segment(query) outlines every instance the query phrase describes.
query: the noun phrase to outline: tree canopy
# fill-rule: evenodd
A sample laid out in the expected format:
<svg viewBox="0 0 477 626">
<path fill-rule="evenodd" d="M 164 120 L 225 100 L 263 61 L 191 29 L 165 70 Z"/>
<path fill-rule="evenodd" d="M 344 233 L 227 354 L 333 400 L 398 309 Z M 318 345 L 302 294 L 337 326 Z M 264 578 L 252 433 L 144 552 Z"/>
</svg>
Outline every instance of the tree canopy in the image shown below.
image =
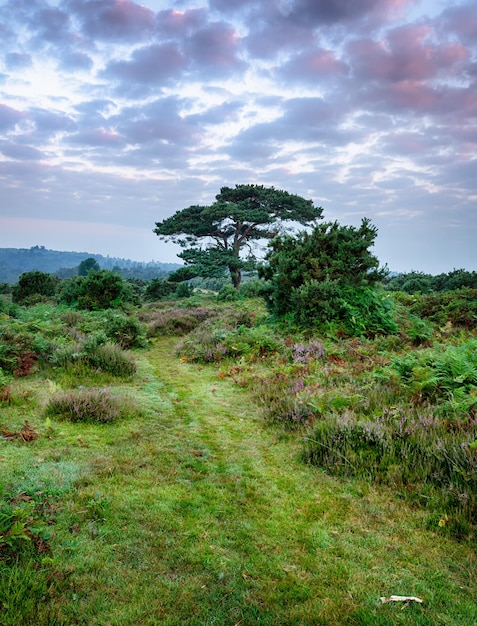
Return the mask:
<svg viewBox="0 0 477 626">
<path fill-rule="evenodd" d="M 232 187 L 222 187 L 214 203 L 208 206 L 193 205 L 180 211 L 161 222 L 157 222 L 154 231 L 160 237 L 177 243 L 184 249 L 178 256 L 184 260 L 187 270 L 179 273 L 180 278 L 199 276 L 210 277 L 229 272 L 234 287 L 239 287 L 243 270 L 252 270 L 256 265 L 255 244 L 260 240 L 270 240 L 294 223 L 305 226 L 314 224 L 322 215 L 322 208 L 314 206 L 313 202 L 288 192 L 258 185 L 249 184 Z"/>
</svg>

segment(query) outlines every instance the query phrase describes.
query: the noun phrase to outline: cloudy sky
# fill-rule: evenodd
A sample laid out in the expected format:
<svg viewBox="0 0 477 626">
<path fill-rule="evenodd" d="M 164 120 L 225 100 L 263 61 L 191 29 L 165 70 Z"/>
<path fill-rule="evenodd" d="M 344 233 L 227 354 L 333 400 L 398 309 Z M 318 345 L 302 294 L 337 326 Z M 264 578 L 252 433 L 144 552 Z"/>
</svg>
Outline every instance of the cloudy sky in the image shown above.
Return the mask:
<svg viewBox="0 0 477 626">
<path fill-rule="evenodd" d="M 325 220 L 356 225 L 366 216 L 380 229 L 374 253 L 394 271 L 418 270 L 435 274 L 458 268 L 477 270 L 477 8 L 475 0 L 130 0 L 0 0 L 0 247 L 27 247 L 39 245 L 58 250 L 77 250 L 141 260 L 175 261 L 178 248 L 160 241 L 152 231 L 156 222 L 191 204 L 211 204 L 221 187 L 250 182 L 268 185 L 310 198 L 324 209 Z"/>
</svg>

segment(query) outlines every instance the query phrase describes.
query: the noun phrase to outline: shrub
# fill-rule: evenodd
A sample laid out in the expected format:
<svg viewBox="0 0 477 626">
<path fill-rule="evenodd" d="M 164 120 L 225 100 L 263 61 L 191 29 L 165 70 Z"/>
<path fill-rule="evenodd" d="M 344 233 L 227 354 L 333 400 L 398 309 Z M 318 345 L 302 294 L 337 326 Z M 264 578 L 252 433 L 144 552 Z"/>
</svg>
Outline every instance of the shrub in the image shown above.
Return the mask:
<svg viewBox="0 0 477 626">
<path fill-rule="evenodd" d="M 270 326 L 260 325 L 256 327 L 248 327 L 244 325 L 240 325 L 235 328 L 220 327 L 214 328 L 204 324 L 177 346 L 177 353 L 189 360 L 199 362 L 216 362 L 226 358 L 247 357 L 261 357 L 284 348 L 284 341 L 275 334 Z"/>
<path fill-rule="evenodd" d="M 387 484 L 418 503 L 436 510 L 445 511 L 457 521 L 455 526 L 461 533 L 462 527 L 477 524 L 477 456 L 474 450 L 475 432 L 462 433 L 448 430 L 442 421 L 426 413 L 388 410 L 375 419 L 358 419 L 353 413 L 329 414 L 316 422 L 306 439 L 304 455 L 308 462 L 325 468 L 333 474 L 360 477 Z"/>
<path fill-rule="evenodd" d="M 177 288 L 177 284 L 171 282 L 163 278 L 155 278 L 150 281 L 146 288 L 144 296 L 147 301 L 151 301 L 164 299 L 171 296 L 175 293 Z"/>
<path fill-rule="evenodd" d="M 77 305 L 80 309 L 93 310 L 97 310 L 113 308 L 118 308 L 126 304 L 134 301 L 134 295 L 131 287 L 120 275 L 108 270 L 92 270 L 85 276 L 80 276 L 65 280 L 59 290 L 59 301 L 71 305 Z"/>
<path fill-rule="evenodd" d="M 351 336 L 372 336 L 378 334 L 387 334 L 397 332 L 398 328 L 393 316 L 393 303 L 388 294 L 380 292 L 376 289 L 368 287 L 341 286 L 337 281 L 323 281 L 311 280 L 298 287 L 290 296 L 290 306 L 294 320 L 302 327 L 308 327 L 312 325 L 323 328 L 332 325 L 336 327 L 339 333 Z"/>
<path fill-rule="evenodd" d="M 133 357 L 116 344 L 108 343 L 106 335 L 101 332 L 97 332 L 81 342 L 67 345 L 58 345 L 50 358 L 50 363 L 55 367 L 65 368 L 82 366 L 123 378 L 131 378 L 136 372 L 137 368 Z"/>
<path fill-rule="evenodd" d="M 108 313 L 105 319 L 106 326 L 105 331 L 108 338 L 114 341 L 123 348 L 140 347 L 145 346 L 145 329 L 135 317 L 128 316 L 116 311 Z"/>
<path fill-rule="evenodd" d="M 48 417 L 54 417 L 74 422 L 107 423 L 129 416 L 134 412 L 131 403 L 124 398 L 113 396 L 110 391 L 105 389 L 91 388 L 92 389 L 76 390 L 55 394 L 49 401 L 45 409 L 45 415 Z"/>
<path fill-rule="evenodd" d="M 256 279 L 251 280 L 247 280 L 242 282 L 240 286 L 239 292 L 242 297 L 247 298 L 255 298 L 262 297 L 266 291 L 267 287 L 266 283 L 262 280 Z"/>
<path fill-rule="evenodd" d="M 84 352 L 82 356 L 82 360 L 86 361 L 89 366 L 99 370 L 113 375 L 114 376 L 128 378 L 132 376 L 136 373 L 137 367 L 133 357 L 118 346 L 110 343 L 106 343 L 103 345 L 84 346 Z"/>
<path fill-rule="evenodd" d="M 448 322 L 456 326 L 470 329 L 475 328 L 477 321 L 477 289 L 463 288 L 453 291 L 449 291 L 441 293 L 434 293 L 416 297 L 411 305 L 410 310 L 417 315 L 428 319 L 433 322 L 442 326 Z"/>
<path fill-rule="evenodd" d="M 41 298 L 52 298 L 55 294 L 57 280 L 51 275 L 37 270 L 24 273 L 20 277 L 18 283 L 12 288 L 12 302 L 19 304 L 33 304 L 41 300 Z"/>
<path fill-rule="evenodd" d="M 438 346 L 411 353 L 394 358 L 390 365 L 376 372 L 376 376 L 386 381 L 398 384 L 402 390 L 406 391 L 412 400 L 419 403 L 431 400 L 446 408 L 454 407 L 454 415 L 448 417 L 467 420 L 475 415 L 477 404 L 477 339 L 470 339 L 457 346 Z M 455 413 L 458 406 L 462 409 L 459 416 Z M 442 406 L 440 411 L 445 412 Z"/>
<path fill-rule="evenodd" d="M 228 284 L 222 287 L 218 293 L 216 297 L 219 302 L 231 302 L 236 301 L 241 299 L 241 292 L 232 285 Z"/>
<path fill-rule="evenodd" d="M 143 310 L 140 315 L 140 319 L 146 323 L 148 337 L 152 337 L 164 335 L 180 336 L 189 333 L 205 320 L 211 317 L 216 317 L 217 313 L 210 309 L 202 307 L 179 308 L 154 309 Z"/>
</svg>

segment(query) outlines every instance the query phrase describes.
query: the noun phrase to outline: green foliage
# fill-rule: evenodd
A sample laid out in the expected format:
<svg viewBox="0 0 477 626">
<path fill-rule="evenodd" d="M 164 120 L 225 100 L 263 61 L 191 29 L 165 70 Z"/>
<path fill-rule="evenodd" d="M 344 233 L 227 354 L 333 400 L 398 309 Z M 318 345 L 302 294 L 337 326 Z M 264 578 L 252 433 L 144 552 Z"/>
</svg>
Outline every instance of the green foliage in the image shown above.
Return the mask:
<svg viewBox="0 0 477 626">
<path fill-rule="evenodd" d="M 190 284 L 186 283 L 182 283 L 177 286 L 175 293 L 175 298 L 180 299 L 188 298 L 192 295 L 194 290 L 192 286 Z"/>
<path fill-rule="evenodd" d="M 90 271 L 98 271 L 101 269 L 98 262 L 94 258 L 90 257 L 85 259 L 79 264 L 78 269 L 78 276 L 87 276 Z"/>
<path fill-rule="evenodd" d="M 118 308 L 128 303 L 134 302 L 134 295 L 131 287 L 120 275 L 108 270 L 91 270 L 87 276 L 81 276 L 65 280 L 60 289 L 59 297 L 59 301 L 71 305 L 76 305 L 79 309 L 94 310 L 98 310 L 112 308 Z"/>
<path fill-rule="evenodd" d="M 100 371 L 108 373 L 118 377 L 129 378 L 133 376 L 136 372 L 137 368 L 135 361 L 132 356 L 123 350 L 117 345 L 109 343 L 102 345 L 89 347 L 86 343 L 84 351 L 84 356 L 80 357 L 87 362 L 89 366 Z"/>
<path fill-rule="evenodd" d="M 49 538 L 49 534 L 44 524 L 41 523 L 36 512 L 34 500 L 31 497 L 21 498 L 14 498 L 11 502 L 4 501 L 0 503 L 0 560 L 5 559 L 8 561 L 14 559 L 18 559 L 27 555 L 31 555 L 35 550 L 35 546 Z"/>
<path fill-rule="evenodd" d="M 240 324 L 235 327 L 225 327 L 221 325 L 214 328 L 213 325 L 203 324 L 179 344 L 177 348 L 178 354 L 185 360 L 197 362 L 218 362 L 224 359 L 233 358 L 258 358 L 276 352 L 282 348 L 283 340 L 274 333 L 270 326 L 264 325 L 253 326 L 249 324 Z"/>
<path fill-rule="evenodd" d="M 394 358 L 390 365 L 385 368 L 378 374 L 382 379 L 390 382 L 397 381 L 401 389 L 405 390 L 415 402 L 433 401 L 438 403 L 438 410 L 448 421 L 461 425 L 468 422 L 472 418 L 477 417 L 477 339 L 470 339 L 458 345 L 439 346 L 412 352 L 403 356 Z"/>
<path fill-rule="evenodd" d="M 337 321 L 344 333 L 355 335 L 396 332 L 397 328 L 392 316 L 392 304 L 389 298 L 373 290 L 371 286 L 382 278 L 384 271 L 378 269 L 379 261 L 369 252 L 378 231 L 364 218 L 360 227 L 342 227 L 336 222 L 317 225 L 311 233 L 303 232 L 294 237 L 288 236 L 277 237 L 270 244 L 265 263 L 259 270 L 259 275 L 268 282 L 268 292 L 264 294 L 270 310 L 277 316 L 291 315 L 293 320 L 303 326 L 317 325 L 322 326 Z"/>
<path fill-rule="evenodd" d="M 477 456 L 472 448 L 473 436 L 468 434 L 462 442 L 462 435 L 446 428 L 442 421 L 430 416 L 412 413 L 404 414 L 390 410 L 373 419 L 358 419 L 352 413 L 330 414 L 317 421 L 306 438 L 305 457 L 309 463 L 323 467 L 334 474 L 360 477 L 390 485 L 398 492 L 413 498 L 415 502 L 445 512 L 455 520 L 455 535 L 466 534 L 477 521 Z"/>
<path fill-rule="evenodd" d="M 177 285 L 172 282 L 163 278 L 155 278 L 147 285 L 144 296 L 146 301 L 155 301 L 165 299 L 172 296 L 176 292 Z"/>
<path fill-rule="evenodd" d="M 462 269 L 458 269 L 446 274 L 441 274 L 434 276 L 420 272 L 413 271 L 408 273 L 403 273 L 389 278 L 386 282 L 387 288 L 394 291 L 401 291 L 411 294 L 415 293 L 428 294 L 434 292 L 440 292 L 451 291 L 464 288 L 477 290 L 477 271 L 469 272 Z"/>
<path fill-rule="evenodd" d="M 238 290 L 230 284 L 228 284 L 223 286 L 220 290 L 217 295 L 217 301 L 222 302 L 231 302 L 236 301 L 241 299 L 241 291 Z"/>
<path fill-rule="evenodd" d="M 126 398 L 112 395 L 108 389 L 103 389 L 91 388 L 82 390 L 73 390 L 56 394 L 50 399 L 45 409 L 45 415 L 48 417 L 54 417 L 72 422 L 103 423 L 108 423 L 126 417 L 131 416 L 134 412 L 132 405 Z"/>
<path fill-rule="evenodd" d="M 242 281 L 240 288 L 240 295 L 245 298 L 257 298 L 261 297 L 265 294 L 266 290 L 266 285 L 264 281 L 257 279 L 252 279 L 250 280 Z"/>
<path fill-rule="evenodd" d="M 422 318 L 428 319 L 433 322 L 442 326 L 449 322 L 456 326 L 470 329 L 475 328 L 477 321 L 477 289 L 464 288 L 453 291 L 448 291 L 440 293 L 434 293 L 418 296 L 410 303 L 410 311 Z"/>
<path fill-rule="evenodd" d="M 12 288 L 12 302 L 19 304 L 34 304 L 44 298 L 52 298 L 55 294 L 57 281 L 52 275 L 36 270 L 24 273 L 20 277 L 18 283 Z"/>
<path fill-rule="evenodd" d="M 145 343 L 145 328 L 136 317 L 126 315 L 118 311 L 107 311 L 104 318 L 104 329 L 107 337 L 123 348 L 127 349 L 134 347 L 144 347 Z"/>
<path fill-rule="evenodd" d="M 287 192 L 257 185 L 236 185 L 235 188 L 223 187 L 212 205 L 208 206 L 193 205 L 176 213 L 162 222 L 157 222 L 154 232 L 162 238 L 178 242 L 185 250 L 177 256 L 184 260 L 187 267 L 176 272 L 189 278 L 195 276 L 218 277 L 228 270 L 235 288 L 239 287 L 243 270 L 252 270 L 255 264 L 255 258 L 252 251 L 252 244 L 260 240 L 273 238 L 284 224 L 293 222 L 308 226 L 321 217 L 322 209 L 314 207 L 313 202 Z M 240 253 L 245 249 L 248 253 L 244 259 Z M 200 246 L 200 242 L 205 242 L 206 248 Z"/>
<path fill-rule="evenodd" d="M 136 364 L 132 356 L 126 352 L 118 345 L 107 342 L 107 336 L 103 333 L 99 332 L 91 335 L 80 343 L 68 345 L 59 345 L 51 357 L 50 360 L 51 365 L 58 368 L 77 368 L 81 369 L 86 368 L 109 374 L 122 378 L 131 378 L 136 372 Z"/>
</svg>

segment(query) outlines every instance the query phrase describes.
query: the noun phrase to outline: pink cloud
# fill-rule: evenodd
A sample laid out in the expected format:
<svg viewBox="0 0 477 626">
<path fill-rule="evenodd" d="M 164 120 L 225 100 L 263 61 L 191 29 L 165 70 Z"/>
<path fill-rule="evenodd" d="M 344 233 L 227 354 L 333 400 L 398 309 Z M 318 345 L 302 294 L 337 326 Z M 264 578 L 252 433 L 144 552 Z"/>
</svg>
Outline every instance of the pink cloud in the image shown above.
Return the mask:
<svg viewBox="0 0 477 626">
<path fill-rule="evenodd" d="M 285 65 L 280 68 L 279 74 L 289 80 L 310 80 L 323 78 L 331 75 L 344 74 L 348 74 L 348 67 L 345 63 L 338 59 L 332 51 L 323 49 L 317 49 L 300 54 L 293 58 Z"/>
<path fill-rule="evenodd" d="M 429 42 L 432 32 L 428 25 L 411 25 L 392 30 L 388 34 L 387 38 L 380 41 L 369 40 L 359 40 L 349 43 L 348 51 L 354 67 L 356 76 L 366 80 L 380 80 L 392 82 L 408 81 L 423 81 L 435 78 L 441 75 L 456 75 L 470 58 L 470 51 L 462 44 L 455 42 L 440 44 Z"/>
</svg>

